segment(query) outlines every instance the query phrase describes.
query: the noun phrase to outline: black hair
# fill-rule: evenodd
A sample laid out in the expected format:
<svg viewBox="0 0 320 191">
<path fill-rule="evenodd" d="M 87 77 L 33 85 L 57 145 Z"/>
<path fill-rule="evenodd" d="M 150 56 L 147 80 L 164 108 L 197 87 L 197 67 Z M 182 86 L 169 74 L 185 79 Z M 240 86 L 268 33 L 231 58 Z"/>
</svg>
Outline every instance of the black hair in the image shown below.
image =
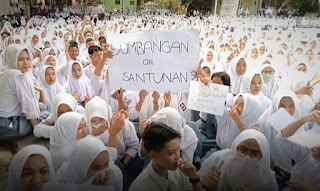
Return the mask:
<svg viewBox="0 0 320 191">
<path fill-rule="evenodd" d="M 69 51 L 70 49 L 70 48 L 74 47 L 78 48 L 78 43 L 74 40 L 70 40 L 69 43 Z"/>
<path fill-rule="evenodd" d="M 12 36 L 11 35 L 9 32 L 3 31 L 1 34 L 2 37 L 4 33 L 5 34 L 8 36 Z"/>
<path fill-rule="evenodd" d="M 142 141 L 143 139 L 144 146 L 147 152 L 148 153 L 152 151 L 158 151 L 165 147 L 165 144 L 170 141 L 177 138 L 180 139 L 181 137 L 180 133 L 176 131 L 172 128 L 163 123 L 155 122 L 153 122 L 147 126 L 142 136 Z"/>
<path fill-rule="evenodd" d="M 100 43 L 105 42 L 106 44 L 106 37 L 102 36 L 100 36 L 99 39 L 98 39 Z"/>
<path fill-rule="evenodd" d="M 90 46 L 88 49 L 89 56 L 90 55 L 91 55 L 95 52 L 102 51 L 102 50 L 99 46 L 93 45 L 94 46 Z"/>
<path fill-rule="evenodd" d="M 212 74 L 211 79 L 211 80 L 215 77 L 220 77 L 223 83 L 223 85 L 230 86 L 231 86 L 231 82 L 230 77 L 226 72 L 216 72 Z"/>
<path fill-rule="evenodd" d="M 93 41 L 94 41 L 94 39 L 90 37 L 86 39 L 86 43 Z"/>
</svg>

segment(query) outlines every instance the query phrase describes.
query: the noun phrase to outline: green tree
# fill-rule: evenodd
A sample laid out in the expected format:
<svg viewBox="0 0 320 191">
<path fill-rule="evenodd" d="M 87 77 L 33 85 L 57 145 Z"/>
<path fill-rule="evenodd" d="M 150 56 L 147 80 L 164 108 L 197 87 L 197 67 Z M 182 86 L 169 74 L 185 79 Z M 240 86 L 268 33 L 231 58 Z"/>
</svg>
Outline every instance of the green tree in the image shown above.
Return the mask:
<svg viewBox="0 0 320 191">
<path fill-rule="evenodd" d="M 200 10 L 204 12 L 210 11 L 212 12 L 211 10 L 213 6 L 211 5 L 213 4 L 212 0 L 181 0 L 181 1 L 183 5 L 187 5 L 188 7 L 188 12 L 189 14 L 191 10 Z"/>
<path fill-rule="evenodd" d="M 28 21 L 31 17 L 31 11 L 30 2 L 31 4 L 30 0 L 24 0 L 25 4 L 26 18 Z"/>
<path fill-rule="evenodd" d="M 291 0 L 290 4 L 288 6 L 289 9 L 297 9 L 300 14 L 300 15 L 304 15 L 306 12 L 310 12 L 314 13 L 319 11 L 318 2 L 318 0 L 302 0 L 304 1 L 298 0 Z"/>
</svg>

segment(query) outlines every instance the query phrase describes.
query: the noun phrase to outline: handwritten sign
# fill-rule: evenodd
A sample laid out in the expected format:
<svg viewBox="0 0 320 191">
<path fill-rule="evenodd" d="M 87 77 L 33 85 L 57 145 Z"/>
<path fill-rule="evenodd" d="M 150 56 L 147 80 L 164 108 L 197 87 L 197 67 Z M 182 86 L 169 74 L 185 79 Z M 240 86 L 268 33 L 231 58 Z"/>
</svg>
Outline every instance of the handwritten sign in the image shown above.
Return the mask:
<svg viewBox="0 0 320 191">
<path fill-rule="evenodd" d="M 268 123 L 278 132 L 280 131 L 288 125 L 295 120 L 284 108 L 280 108 L 268 118 Z"/>
<path fill-rule="evenodd" d="M 199 35 L 197 30 L 176 30 L 172 31 L 149 31 L 108 36 L 108 43 L 111 45 L 114 57 L 108 61 L 108 65 L 110 83 L 111 89 L 117 89 L 121 88 L 129 90 L 138 91 L 144 89 L 148 91 L 157 91 L 161 93 L 169 91 L 173 93 L 181 93 L 188 92 L 190 82 L 192 79 L 192 71 L 196 70 L 199 58 Z"/>
<path fill-rule="evenodd" d="M 196 81 L 192 81 L 190 84 L 190 88 L 188 100 L 188 108 L 191 109 L 198 111 L 209 113 L 222 116 L 224 111 L 226 98 L 228 91 L 229 87 L 227 86 L 216 84 L 211 83 L 207 85 L 204 85 L 203 83 Z"/>
</svg>

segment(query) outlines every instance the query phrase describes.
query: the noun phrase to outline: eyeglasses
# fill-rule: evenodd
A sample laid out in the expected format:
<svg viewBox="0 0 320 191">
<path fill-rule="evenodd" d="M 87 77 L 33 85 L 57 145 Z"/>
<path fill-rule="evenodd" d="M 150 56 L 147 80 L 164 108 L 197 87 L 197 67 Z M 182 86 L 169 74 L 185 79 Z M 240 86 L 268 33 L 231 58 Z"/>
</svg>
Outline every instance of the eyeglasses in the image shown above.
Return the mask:
<svg viewBox="0 0 320 191">
<path fill-rule="evenodd" d="M 272 75 L 276 72 L 273 70 L 271 71 L 262 71 L 263 76 L 264 75 L 265 75 L 269 74 Z"/>
<path fill-rule="evenodd" d="M 258 162 L 263 156 L 261 152 L 248 149 L 246 147 L 242 146 L 238 146 L 237 148 L 237 152 L 240 156 L 244 157 L 246 156 L 250 156 L 250 159 L 255 162 Z"/>
</svg>

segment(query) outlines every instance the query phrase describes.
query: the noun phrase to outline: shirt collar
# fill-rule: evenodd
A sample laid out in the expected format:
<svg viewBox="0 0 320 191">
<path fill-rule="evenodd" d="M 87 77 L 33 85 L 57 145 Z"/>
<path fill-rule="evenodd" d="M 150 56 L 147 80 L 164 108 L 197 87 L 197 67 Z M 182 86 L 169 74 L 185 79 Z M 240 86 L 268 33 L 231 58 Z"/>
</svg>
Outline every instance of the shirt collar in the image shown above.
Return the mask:
<svg viewBox="0 0 320 191">
<path fill-rule="evenodd" d="M 167 189 L 168 183 L 169 181 L 173 183 L 174 185 L 177 181 L 173 173 L 175 171 L 172 171 L 168 170 L 168 180 L 164 179 L 164 178 L 157 174 L 153 168 L 152 164 L 152 160 L 151 160 L 147 168 L 148 172 L 149 172 L 150 176 L 154 181 L 162 190 L 166 191 Z"/>
</svg>

